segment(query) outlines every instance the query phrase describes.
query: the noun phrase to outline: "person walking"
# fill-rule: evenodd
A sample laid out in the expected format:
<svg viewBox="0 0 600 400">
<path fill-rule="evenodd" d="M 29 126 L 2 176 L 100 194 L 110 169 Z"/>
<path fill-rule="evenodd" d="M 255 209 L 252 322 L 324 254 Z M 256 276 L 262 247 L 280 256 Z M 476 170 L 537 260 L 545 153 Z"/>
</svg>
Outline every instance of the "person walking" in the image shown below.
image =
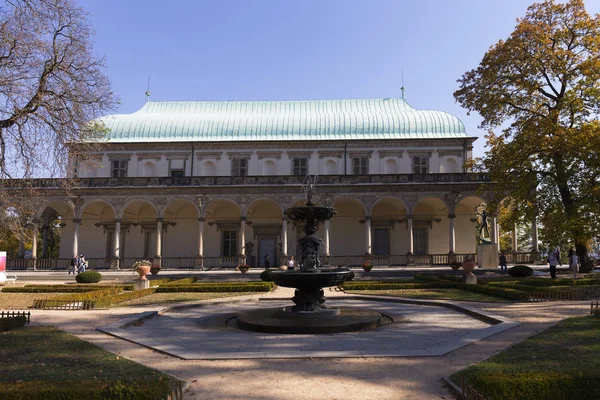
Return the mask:
<svg viewBox="0 0 600 400">
<path fill-rule="evenodd" d="M 288 262 L 288 270 L 294 270 L 295 263 L 294 258 L 295 257 L 291 256 Z"/>
<path fill-rule="evenodd" d="M 85 261 L 85 257 L 82 253 L 79 257 L 78 269 L 78 273 L 80 273 L 85 272 L 87 267 L 87 262 Z"/>
<path fill-rule="evenodd" d="M 77 274 L 78 267 L 79 261 L 79 257 L 80 256 L 76 255 L 71 259 L 70 266 L 70 267 L 68 271 L 69 274 L 74 273 L 72 274 Z"/>
<path fill-rule="evenodd" d="M 569 267 L 572 271 L 573 273 L 573 277 L 576 278 L 577 277 L 578 261 L 578 257 L 576 253 L 573 248 L 574 247 L 570 247 L 568 251 L 568 257 Z"/>
<path fill-rule="evenodd" d="M 501 270 L 501 274 L 507 274 L 507 262 L 506 257 L 504 252 L 501 252 L 501 254 L 499 258 L 499 261 Z"/>
<path fill-rule="evenodd" d="M 548 259 L 548 261 L 550 268 L 551 279 L 556 279 L 556 268 L 560 263 L 560 255 L 558 247 L 557 249 L 549 254 Z"/>
</svg>

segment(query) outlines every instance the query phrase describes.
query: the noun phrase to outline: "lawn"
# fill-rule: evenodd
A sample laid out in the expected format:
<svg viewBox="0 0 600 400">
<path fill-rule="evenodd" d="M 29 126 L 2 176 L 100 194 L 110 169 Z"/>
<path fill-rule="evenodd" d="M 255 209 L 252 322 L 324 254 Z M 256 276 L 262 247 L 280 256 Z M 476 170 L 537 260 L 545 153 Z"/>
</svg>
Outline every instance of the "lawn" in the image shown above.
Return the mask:
<svg viewBox="0 0 600 400">
<path fill-rule="evenodd" d="M 62 293 L 6 293 L 0 292 L 0 309 L 5 309 L 19 310 L 26 309 L 33 306 L 34 299 L 46 299 L 62 295 L 65 295 Z"/>
<path fill-rule="evenodd" d="M 548 330 L 536 335 L 485 361 L 470 367 L 451 376 L 453 381 L 459 385 L 461 376 L 489 400 L 500 399 L 504 400 L 517 399 L 521 400 L 556 399 L 600 399 L 600 318 L 590 316 L 568 318 Z"/>
<path fill-rule="evenodd" d="M 371 295 L 427 299 L 443 299 L 461 301 L 501 302 L 508 302 L 510 300 L 493 296 L 465 290 L 436 288 L 437 289 L 410 289 L 388 290 L 346 290 L 346 293 L 365 295 Z"/>
<path fill-rule="evenodd" d="M 168 376 L 106 351 L 92 344 L 52 327 L 42 326 L 20 328 L 0 334 L 0 360 L 2 360 L 2 372 L 0 376 L 0 399 L 83 399 L 120 398 L 129 399 L 164 398 L 172 381 Z"/>
<path fill-rule="evenodd" d="M 249 295 L 256 295 L 258 292 L 175 292 L 173 293 L 156 293 L 143 297 L 125 302 L 114 305 L 114 307 L 122 307 L 144 305 L 165 304 L 188 301 L 194 301 L 230 297 Z"/>
</svg>

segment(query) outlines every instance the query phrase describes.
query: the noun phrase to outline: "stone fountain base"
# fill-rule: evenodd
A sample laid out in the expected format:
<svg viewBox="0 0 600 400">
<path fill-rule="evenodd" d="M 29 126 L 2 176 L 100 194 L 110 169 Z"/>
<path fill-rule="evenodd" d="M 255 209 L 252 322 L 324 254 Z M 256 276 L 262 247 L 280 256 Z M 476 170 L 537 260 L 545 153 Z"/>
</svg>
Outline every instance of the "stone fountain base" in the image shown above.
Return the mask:
<svg viewBox="0 0 600 400">
<path fill-rule="evenodd" d="M 243 312 L 237 315 L 237 328 L 256 332 L 271 333 L 296 334 L 325 334 L 360 331 L 376 328 L 386 323 L 391 323 L 391 319 L 374 310 L 349 308 L 350 307 L 335 308 L 306 312 L 291 311 L 286 307 L 254 310 Z"/>
</svg>

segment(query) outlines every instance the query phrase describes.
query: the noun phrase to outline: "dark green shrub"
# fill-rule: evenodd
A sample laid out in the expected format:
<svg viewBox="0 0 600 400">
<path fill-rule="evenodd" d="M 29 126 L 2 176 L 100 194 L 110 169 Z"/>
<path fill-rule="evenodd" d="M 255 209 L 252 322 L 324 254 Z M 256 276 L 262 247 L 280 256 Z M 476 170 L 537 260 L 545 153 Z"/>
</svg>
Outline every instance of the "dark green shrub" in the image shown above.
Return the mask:
<svg viewBox="0 0 600 400">
<path fill-rule="evenodd" d="M 76 281 L 79 283 L 97 283 L 101 281 L 103 276 L 99 273 L 95 271 L 87 271 L 81 273 L 76 276 Z"/>
<path fill-rule="evenodd" d="M 101 297 L 95 300 L 95 307 L 107 307 L 116 304 L 150 295 L 156 292 L 158 288 L 154 287 L 151 288 L 134 291 L 111 295 Z"/>
<path fill-rule="evenodd" d="M 509 268 L 507 272 L 510 276 L 515 277 L 529 277 L 533 275 L 533 269 L 530 267 L 523 265 L 516 265 L 516 266 Z"/>
<path fill-rule="evenodd" d="M 93 288 L 71 287 L 66 286 L 64 287 L 11 287 L 3 288 L 2 292 L 21 293 L 83 293 L 98 290 L 97 288 Z"/>
<path fill-rule="evenodd" d="M 430 276 L 426 275 L 419 274 L 415 274 L 413 278 L 417 281 L 426 282 L 439 282 L 441 277 Z"/>
<path fill-rule="evenodd" d="M 161 286 L 157 289 L 157 293 L 189 292 L 268 292 L 272 290 L 273 286 L 271 282 L 225 282 L 221 283 L 207 283 L 188 285 L 171 285 Z"/>
<path fill-rule="evenodd" d="M 9 330 L 22 327 L 25 326 L 25 325 L 27 321 L 27 317 L 23 316 L 13 316 L 15 317 L 10 317 L 0 318 L 0 332 L 8 331 Z"/>
<path fill-rule="evenodd" d="M 187 285 L 191 284 L 196 283 L 197 279 L 198 278 L 191 277 L 189 278 L 185 278 L 169 281 L 171 282 L 164 283 L 160 285 Z"/>
</svg>

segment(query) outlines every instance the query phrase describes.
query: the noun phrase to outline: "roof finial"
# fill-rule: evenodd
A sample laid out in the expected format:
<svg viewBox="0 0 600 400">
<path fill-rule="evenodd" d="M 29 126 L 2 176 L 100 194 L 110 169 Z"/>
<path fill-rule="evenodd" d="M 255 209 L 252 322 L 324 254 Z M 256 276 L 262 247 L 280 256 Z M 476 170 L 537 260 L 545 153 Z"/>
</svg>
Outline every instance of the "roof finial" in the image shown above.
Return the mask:
<svg viewBox="0 0 600 400">
<path fill-rule="evenodd" d="M 150 94 L 151 96 L 150 87 L 150 75 L 148 75 L 148 78 L 147 91 L 145 92 L 146 96 L 146 101 L 149 102 L 150 100 Z"/>
<path fill-rule="evenodd" d="M 402 82 L 401 90 L 402 94 L 402 99 L 406 98 L 405 97 L 405 89 L 404 85 L 403 70 L 401 70 Z"/>
</svg>

